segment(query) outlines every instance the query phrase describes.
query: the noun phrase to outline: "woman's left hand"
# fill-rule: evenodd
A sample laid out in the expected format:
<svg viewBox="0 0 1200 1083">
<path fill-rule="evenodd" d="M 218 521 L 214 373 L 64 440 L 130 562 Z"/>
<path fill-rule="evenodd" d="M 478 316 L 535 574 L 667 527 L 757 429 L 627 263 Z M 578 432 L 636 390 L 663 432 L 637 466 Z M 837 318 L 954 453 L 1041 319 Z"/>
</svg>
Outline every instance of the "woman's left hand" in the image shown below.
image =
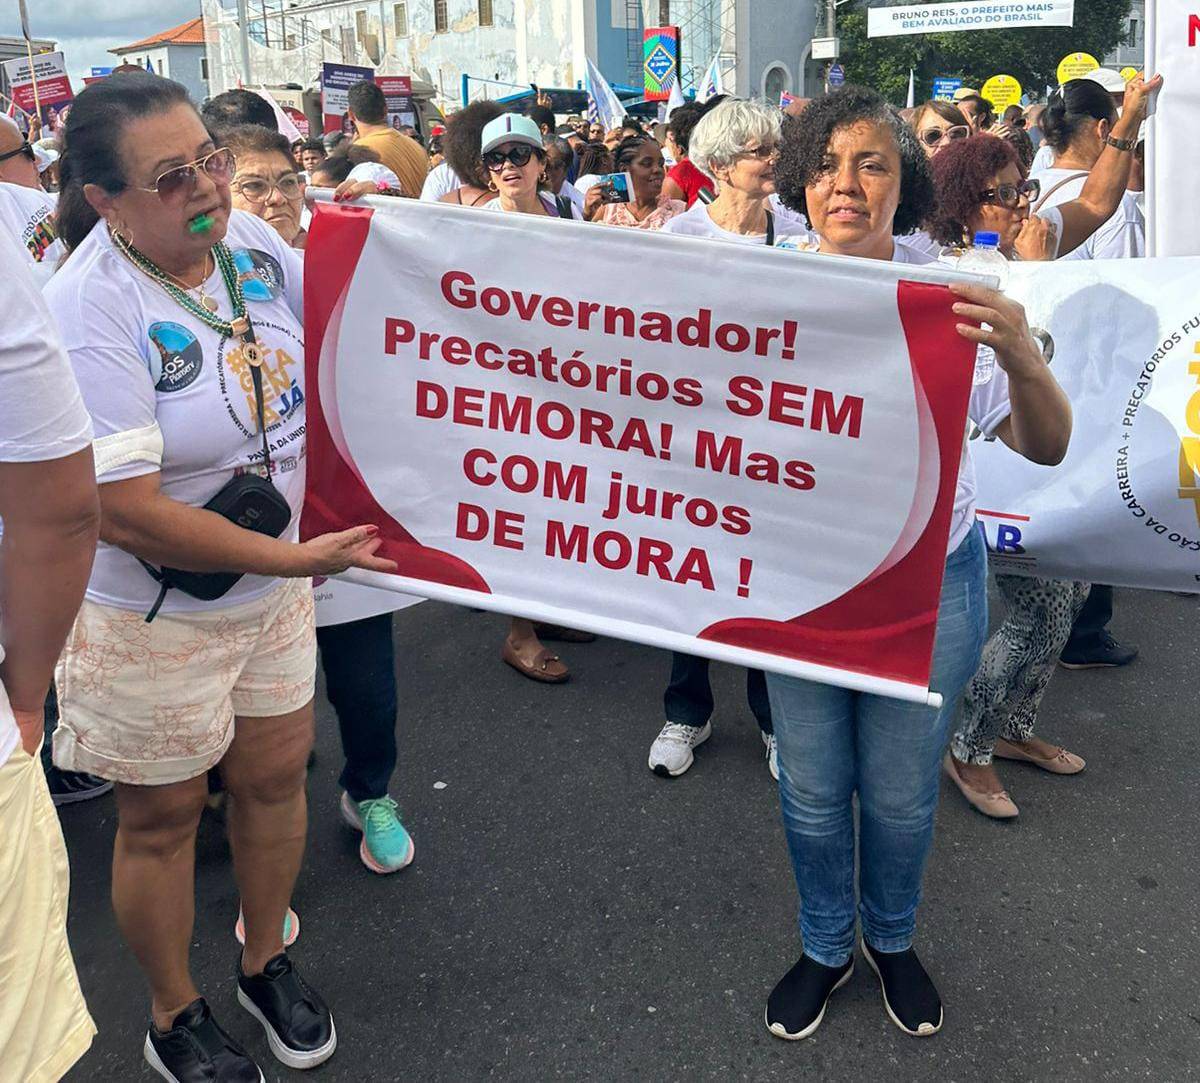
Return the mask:
<svg viewBox="0 0 1200 1083">
<path fill-rule="evenodd" d="M 989 346 L 994 350 L 997 361 L 1009 376 L 1016 379 L 1035 373 L 1045 368 L 1042 352 L 1029 327 L 1023 306 L 996 290 L 974 283 L 951 283 L 950 290 L 962 299 L 953 305 L 954 314 L 989 325 L 991 330 L 962 323 L 957 325 L 957 332 L 969 341 Z"/>
</svg>

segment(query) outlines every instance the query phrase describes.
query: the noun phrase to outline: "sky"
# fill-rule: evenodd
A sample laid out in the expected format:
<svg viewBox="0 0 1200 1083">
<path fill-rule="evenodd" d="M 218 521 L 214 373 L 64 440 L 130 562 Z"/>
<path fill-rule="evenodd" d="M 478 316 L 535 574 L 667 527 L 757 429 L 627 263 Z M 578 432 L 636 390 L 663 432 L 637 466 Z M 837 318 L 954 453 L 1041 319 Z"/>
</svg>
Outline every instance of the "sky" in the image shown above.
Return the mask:
<svg viewBox="0 0 1200 1083">
<path fill-rule="evenodd" d="M 91 66 L 113 66 L 118 60 L 107 51 L 110 47 L 127 45 L 196 17 L 200 14 L 200 0 L 48 0 L 27 1 L 33 37 L 55 39 L 64 53 L 69 75 L 76 93 L 82 88 L 82 76 L 89 74 Z M 0 0 L 0 35 L 21 36 L 17 0 Z"/>
</svg>

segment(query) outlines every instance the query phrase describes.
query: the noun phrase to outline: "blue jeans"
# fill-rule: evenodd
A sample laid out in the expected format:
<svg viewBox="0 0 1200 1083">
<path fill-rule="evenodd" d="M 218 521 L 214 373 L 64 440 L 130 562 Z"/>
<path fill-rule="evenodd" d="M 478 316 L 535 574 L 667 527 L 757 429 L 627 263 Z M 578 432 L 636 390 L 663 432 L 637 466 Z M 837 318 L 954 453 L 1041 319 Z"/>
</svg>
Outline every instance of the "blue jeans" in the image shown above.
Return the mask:
<svg viewBox="0 0 1200 1083">
<path fill-rule="evenodd" d="M 355 802 L 386 796 L 397 760 L 396 724 L 397 708 L 397 690 L 392 632 L 392 612 L 361 620 L 318 628 L 317 637 L 328 697 L 337 715 L 345 760 L 339 783 Z"/>
<path fill-rule="evenodd" d="M 770 704 L 778 743 L 779 781 L 783 819 L 800 899 L 800 928 L 805 953 L 824 966 L 841 967 L 853 953 L 855 922 L 855 846 L 853 795 L 859 798 L 860 912 L 864 939 L 880 952 L 902 952 L 911 946 L 926 860 L 931 846 L 940 779 L 939 766 L 959 699 L 977 665 L 987 630 L 986 555 L 981 533 L 974 529 L 947 561 L 940 603 L 930 686 L 945 697 L 940 709 L 769 673 Z"/>
</svg>

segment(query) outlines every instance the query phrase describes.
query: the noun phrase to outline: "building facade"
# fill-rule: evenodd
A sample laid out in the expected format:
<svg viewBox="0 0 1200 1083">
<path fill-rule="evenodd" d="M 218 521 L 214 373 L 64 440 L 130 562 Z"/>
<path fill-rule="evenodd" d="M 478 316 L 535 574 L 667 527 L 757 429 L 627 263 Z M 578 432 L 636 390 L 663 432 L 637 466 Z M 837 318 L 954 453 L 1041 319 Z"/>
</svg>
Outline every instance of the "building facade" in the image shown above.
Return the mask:
<svg viewBox="0 0 1200 1083">
<path fill-rule="evenodd" d="M 1140 70 L 1144 64 L 1146 52 L 1145 29 L 1146 24 L 1144 0 L 1133 0 L 1130 13 L 1126 20 L 1125 35 L 1118 47 L 1103 60 L 1103 66 L 1118 71 L 1126 67 L 1136 67 Z"/>
<path fill-rule="evenodd" d="M 203 20 L 197 17 L 185 23 L 126 46 L 109 49 L 123 63 L 130 63 L 181 83 L 197 103 L 203 102 L 209 95 L 208 82 L 208 61 L 206 53 Z"/>
</svg>

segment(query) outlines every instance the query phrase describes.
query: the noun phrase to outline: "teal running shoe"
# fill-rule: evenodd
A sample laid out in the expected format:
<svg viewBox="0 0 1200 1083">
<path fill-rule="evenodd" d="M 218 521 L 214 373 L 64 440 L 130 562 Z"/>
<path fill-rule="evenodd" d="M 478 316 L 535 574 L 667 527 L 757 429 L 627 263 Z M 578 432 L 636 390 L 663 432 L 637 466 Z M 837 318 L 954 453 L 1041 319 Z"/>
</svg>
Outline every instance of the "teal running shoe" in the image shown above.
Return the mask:
<svg viewBox="0 0 1200 1083">
<path fill-rule="evenodd" d="M 341 812 L 347 823 L 361 832 L 360 857 L 365 866 L 375 873 L 386 874 L 402 869 L 412 862 L 415 851 L 414 843 L 400 820 L 396 802 L 388 796 L 356 802 L 344 791 L 340 801 Z"/>
</svg>

